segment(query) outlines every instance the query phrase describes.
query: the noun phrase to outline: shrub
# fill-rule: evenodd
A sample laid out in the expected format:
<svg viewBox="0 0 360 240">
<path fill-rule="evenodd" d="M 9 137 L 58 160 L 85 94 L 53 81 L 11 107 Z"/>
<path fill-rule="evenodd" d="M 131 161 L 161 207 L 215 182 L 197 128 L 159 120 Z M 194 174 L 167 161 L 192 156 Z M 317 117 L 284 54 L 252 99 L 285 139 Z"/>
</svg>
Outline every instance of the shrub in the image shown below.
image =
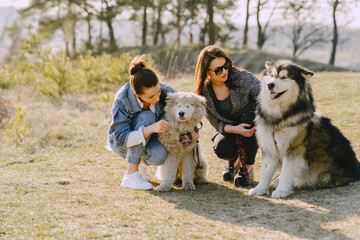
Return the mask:
<svg viewBox="0 0 360 240">
<path fill-rule="evenodd" d="M 21 142 L 25 137 L 29 130 L 29 128 L 25 122 L 25 114 L 20 105 L 16 106 L 16 112 L 15 116 L 7 125 L 5 131 L 6 134 L 11 137 L 14 141 L 19 142 Z"/>
<path fill-rule="evenodd" d="M 9 115 L 8 104 L 9 106 L 9 101 L 1 97 L 0 98 L 0 127 L 2 128 L 5 123 L 9 118 L 10 117 Z"/>
</svg>

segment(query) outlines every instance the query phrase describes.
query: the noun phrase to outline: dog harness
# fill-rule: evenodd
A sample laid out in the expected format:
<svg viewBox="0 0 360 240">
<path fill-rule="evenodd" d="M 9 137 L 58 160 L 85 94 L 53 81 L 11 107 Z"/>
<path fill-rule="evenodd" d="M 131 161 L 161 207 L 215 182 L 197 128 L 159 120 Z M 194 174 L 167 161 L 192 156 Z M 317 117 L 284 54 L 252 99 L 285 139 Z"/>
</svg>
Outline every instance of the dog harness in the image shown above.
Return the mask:
<svg viewBox="0 0 360 240">
<path fill-rule="evenodd" d="M 193 139 L 191 133 L 192 132 L 188 132 L 184 134 L 181 134 L 179 137 L 179 142 L 184 145 L 187 146 L 192 144 Z M 198 146 L 199 141 L 197 140 L 194 148 L 193 155 L 194 153 L 194 158 L 193 158 L 196 164 L 196 169 L 200 169 L 204 168 L 200 165 L 200 162 Z M 200 122 L 200 127 L 195 126 L 194 129 L 195 132 L 197 133 L 203 126 L 203 124 L 204 123 Z M 187 141 L 183 141 L 185 135 L 190 139 Z"/>
<path fill-rule="evenodd" d="M 188 133 L 182 134 L 179 136 L 179 142 L 182 144 L 188 146 L 186 145 L 191 145 L 193 140 L 191 132 L 186 132 Z M 204 123 L 200 122 L 200 127 L 195 126 L 194 129 L 195 132 L 197 133 L 202 128 L 203 124 Z M 186 136 L 190 139 L 188 141 L 184 141 L 185 136 Z"/>
</svg>

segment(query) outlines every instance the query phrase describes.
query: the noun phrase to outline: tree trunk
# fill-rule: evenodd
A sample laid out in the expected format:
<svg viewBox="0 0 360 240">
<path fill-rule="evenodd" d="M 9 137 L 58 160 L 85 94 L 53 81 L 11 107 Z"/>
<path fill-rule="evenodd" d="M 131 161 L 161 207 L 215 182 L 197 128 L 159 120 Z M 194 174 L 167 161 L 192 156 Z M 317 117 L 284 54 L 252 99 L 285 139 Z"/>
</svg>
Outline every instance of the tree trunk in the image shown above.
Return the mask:
<svg viewBox="0 0 360 240">
<path fill-rule="evenodd" d="M 72 35 L 73 39 L 72 40 L 72 44 L 73 56 L 77 55 L 76 54 L 76 20 L 75 18 L 72 26 Z"/>
<path fill-rule="evenodd" d="M 203 29 L 202 27 L 201 29 L 199 37 L 199 42 L 201 45 L 205 45 L 205 38 L 208 31 L 208 25 L 207 18 L 205 18 L 204 25 Z"/>
<path fill-rule="evenodd" d="M 250 0 L 247 0 L 246 15 L 245 25 L 244 32 L 243 47 L 245 49 L 249 48 L 247 46 L 248 35 L 247 37 L 248 33 L 248 27 L 249 11 L 249 4 Z"/>
<path fill-rule="evenodd" d="M 153 44 L 156 45 L 157 45 L 158 41 L 158 37 L 160 32 L 161 32 L 161 17 L 162 9 L 162 5 L 160 2 L 159 5 L 157 9 L 158 10 L 157 12 L 156 29 L 155 33 L 154 38 Z"/>
<path fill-rule="evenodd" d="M 176 10 L 177 20 L 176 24 L 177 28 L 177 44 L 180 45 L 181 39 L 181 29 L 182 31 L 181 22 L 181 0 L 178 0 L 177 3 L 177 12 Z"/>
<path fill-rule="evenodd" d="M 146 40 L 147 32 L 147 0 L 145 1 L 144 2 L 143 19 L 142 37 L 142 46 L 146 46 L 147 44 Z"/>
<path fill-rule="evenodd" d="M 108 18 L 106 21 L 107 26 L 109 31 L 110 43 L 110 47 L 109 45 L 110 51 L 114 51 L 116 48 L 116 43 L 115 39 L 114 34 L 112 23 L 112 20 Z"/>
<path fill-rule="evenodd" d="M 334 65 L 335 61 L 336 52 L 338 40 L 338 32 L 336 18 L 336 9 L 340 1 L 336 0 L 335 1 L 333 4 L 333 10 L 332 14 L 333 20 L 333 34 L 332 45 L 332 49 L 330 58 L 329 63 L 330 65 Z"/>
<path fill-rule="evenodd" d="M 117 49 L 116 42 L 114 34 L 114 32 L 112 24 L 113 15 L 112 11 L 112 7 L 109 7 L 108 2 L 106 1 L 104 1 L 106 5 L 106 15 L 105 13 L 106 18 L 105 22 L 106 22 L 108 28 L 110 40 L 109 50 L 112 51 L 116 50 Z"/>
<path fill-rule="evenodd" d="M 193 43 L 193 39 L 192 26 L 192 22 L 189 26 L 189 44 L 192 44 Z"/>
<path fill-rule="evenodd" d="M 258 30 L 258 34 L 257 39 L 258 37 L 257 44 L 257 49 L 260 50 L 262 49 L 264 42 L 264 36 L 262 31 L 262 27 L 260 21 L 260 12 L 261 0 L 258 0 L 257 11 L 256 15 L 257 21 Z"/>
<path fill-rule="evenodd" d="M 91 32 L 92 28 L 91 23 L 91 17 L 90 13 L 87 13 L 86 22 L 87 20 L 88 28 L 88 40 L 86 44 L 86 48 L 88 49 L 92 49 L 92 36 Z"/>
<path fill-rule="evenodd" d="M 208 17 L 208 27 L 209 41 L 209 45 L 215 44 L 215 27 L 213 18 L 214 16 L 213 4 L 213 0 L 208 0 L 207 9 Z"/>
<path fill-rule="evenodd" d="M 101 18 L 100 23 L 100 27 L 99 42 L 99 52 L 102 52 L 103 50 L 103 22 L 102 20 L 104 15 L 103 0 L 101 5 L 100 20 Z"/>
</svg>

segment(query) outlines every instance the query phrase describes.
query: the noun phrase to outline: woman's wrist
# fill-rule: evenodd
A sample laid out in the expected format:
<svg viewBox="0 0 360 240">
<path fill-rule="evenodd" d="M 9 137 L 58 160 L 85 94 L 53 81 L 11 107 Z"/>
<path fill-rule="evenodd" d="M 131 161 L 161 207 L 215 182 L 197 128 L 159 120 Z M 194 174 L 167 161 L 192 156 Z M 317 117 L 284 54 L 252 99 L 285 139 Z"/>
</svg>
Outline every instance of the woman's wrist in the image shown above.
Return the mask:
<svg viewBox="0 0 360 240">
<path fill-rule="evenodd" d="M 144 138 L 146 138 L 150 136 L 153 132 L 152 127 L 152 125 L 150 125 L 148 126 L 143 128 L 143 132 Z"/>
<path fill-rule="evenodd" d="M 224 128 L 224 132 L 229 133 L 234 133 L 234 126 L 227 124 L 229 125 L 225 125 Z"/>
</svg>

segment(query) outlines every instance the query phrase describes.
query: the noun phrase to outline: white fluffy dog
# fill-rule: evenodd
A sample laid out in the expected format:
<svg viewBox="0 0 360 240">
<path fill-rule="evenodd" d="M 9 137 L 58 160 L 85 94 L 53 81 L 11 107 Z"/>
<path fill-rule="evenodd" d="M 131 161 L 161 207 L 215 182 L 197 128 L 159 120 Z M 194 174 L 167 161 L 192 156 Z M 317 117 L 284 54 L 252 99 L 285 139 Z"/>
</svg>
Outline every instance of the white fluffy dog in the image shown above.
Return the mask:
<svg viewBox="0 0 360 240">
<path fill-rule="evenodd" d="M 165 114 L 163 119 L 167 121 L 172 125 L 172 129 L 168 129 L 165 133 L 159 135 L 159 141 L 165 146 L 168 151 L 168 156 L 164 164 L 159 168 L 160 174 L 156 173 L 158 177 L 162 177 L 162 183 L 155 189 L 158 191 L 169 191 L 177 178 L 182 180 L 182 189 L 187 190 L 195 190 L 194 180 L 199 183 L 203 183 L 208 182 L 206 178 L 208 167 L 207 162 L 201 153 L 199 143 L 197 142 L 185 145 L 181 143 L 180 137 L 193 131 L 200 123 L 206 112 L 205 101 L 206 99 L 193 93 L 177 92 L 175 93 L 168 93 L 166 100 Z"/>
</svg>

